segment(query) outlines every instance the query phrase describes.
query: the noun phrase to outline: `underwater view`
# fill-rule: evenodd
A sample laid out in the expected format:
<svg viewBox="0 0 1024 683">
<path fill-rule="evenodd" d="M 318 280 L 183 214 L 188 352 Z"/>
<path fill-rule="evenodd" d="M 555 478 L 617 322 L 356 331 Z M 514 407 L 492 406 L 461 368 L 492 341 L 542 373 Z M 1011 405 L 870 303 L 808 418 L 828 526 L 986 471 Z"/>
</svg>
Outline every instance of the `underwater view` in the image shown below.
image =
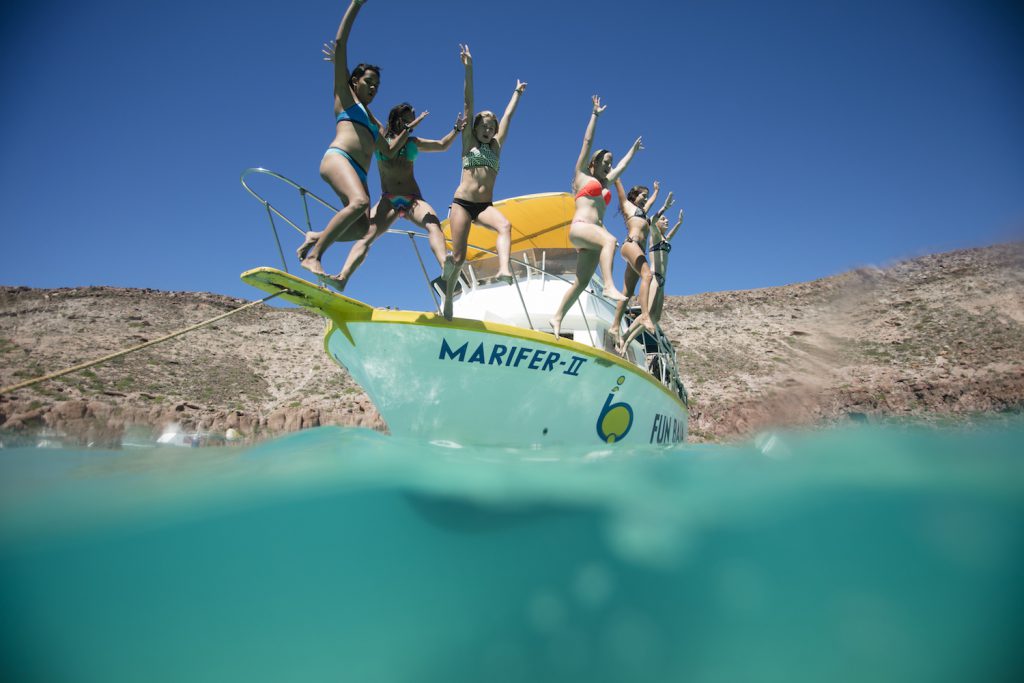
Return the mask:
<svg viewBox="0 0 1024 683">
<path fill-rule="evenodd" d="M 106 451 L 26 448 L 0 449 L 0 611 L 3 681 L 250 681 L 1011 681 L 1024 671 L 1018 642 L 1024 621 L 1024 422 L 969 429 L 946 429 L 869 425 L 806 433 L 770 433 L 742 445 L 683 445 L 672 448 L 489 449 L 405 440 L 362 429 L 314 428 L 254 446 L 193 449 L 154 447 Z"/>
</svg>

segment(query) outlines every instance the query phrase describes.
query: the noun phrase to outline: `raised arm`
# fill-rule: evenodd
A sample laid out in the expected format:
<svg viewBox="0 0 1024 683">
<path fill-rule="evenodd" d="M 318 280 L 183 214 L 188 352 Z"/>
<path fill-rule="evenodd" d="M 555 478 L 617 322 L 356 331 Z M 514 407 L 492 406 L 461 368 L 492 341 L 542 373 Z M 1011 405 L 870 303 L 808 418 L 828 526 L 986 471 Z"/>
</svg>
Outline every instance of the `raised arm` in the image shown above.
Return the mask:
<svg viewBox="0 0 1024 683">
<path fill-rule="evenodd" d="M 679 215 L 678 219 L 674 226 L 670 230 L 667 235 L 665 239 L 669 241 L 672 239 L 682 224 L 684 219 L 684 210 L 681 209 Z"/>
<path fill-rule="evenodd" d="M 623 157 L 619 163 L 609 172 L 608 177 L 609 181 L 614 181 L 623 173 L 628 166 L 637 151 L 643 149 L 642 142 L 642 138 L 637 138 L 627 153 Z"/>
<path fill-rule="evenodd" d="M 460 112 L 457 117 L 452 130 L 447 133 L 442 139 L 436 140 L 415 138 L 420 151 L 425 152 L 436 152 L 445 151 L 450 148 L 456 137 L 466 127 L 466 120 L 463 114 Z"/>
<path fill-rule="evenodd" d="M 576 167 L 577 173 L 585 173 L 591 150 L 598 117 L 607 107 L 600 105 L 600 97 L 596 95 L 592 96 L 593 108 L 584 136 L 582 149 Z"/>
<path fill-rule="evenodd" d="M 620 178 L 615 178 L 614 184 L 616 188 L 619 201 L 620 210 L 623 216 L 627 218 L 627 205 L 631 205 L 627 197 L 627 194 L 623 184 Z"/>
<path fill-rule="evenodd" d="M 651 218 L 652 224 L 656 223 L 659 218 L 674 204 L 673 192 L 669 192 L 665 202 L 662 206 Z M 657 183 L 655 183 L 655 184 L 657 188 Z"/>
<path fill-rule="evenodd" d="M 474 137 L 472 127 L 472 120 L 474 116 L 473 64 L 468 45 L 464 45 L 460 44 L 460 58 L 465 68 L 464 91 L 464 116 L 469 124 L 463 128 L 462 135 L 464 152 L 474 146 Z"/>
<path fill-rule="evenodd" d="M 393 138 L 389 139 L 382 135 L 377 138 L 377 148 L 387 159 L 393 159 L 406 143 L 409 139 L 413 130 L 430 112 L 424 111 L 404 128 L 401 133 Z"/>
<path fill-rule="evenodd" d="M 516 109 L 527 84 L 517 79 L 517 85 L 514 91 L 503 115 L 499 122 L 498 129 L 495 136 L 500 146 L 503 146 L 508 134 L 508 131 L 511 119 Z"/>
<path fill-rule="evenodd" d="M 644 206 L 644 213 L 649 212 L 656 202 L 657 197 L 659 193 L 660 187 L 660 182 L 656 180 L 652 183 L 653 187 L 653 190 Z"/>
<path fill-rule="evenodd" d="M 352 0 L 343 17 L 336 35 L 334 57 L 334 91 L 336 102 L 336 109 L 340 103 L 339 111 L 355 104 L 355 99 L 349 84 L 350 72 L 347 61 L 347 43 L 353 23 L 360 8 L 367 0 Z"/>
</svg>

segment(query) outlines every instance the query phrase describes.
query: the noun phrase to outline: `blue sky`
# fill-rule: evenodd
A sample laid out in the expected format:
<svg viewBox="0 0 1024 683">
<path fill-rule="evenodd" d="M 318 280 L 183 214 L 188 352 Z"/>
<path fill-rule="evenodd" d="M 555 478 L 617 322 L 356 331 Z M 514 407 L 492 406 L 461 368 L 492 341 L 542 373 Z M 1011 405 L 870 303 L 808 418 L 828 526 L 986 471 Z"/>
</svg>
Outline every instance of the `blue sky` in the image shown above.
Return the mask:
<svg viewBox="0 0 1024 683">
<path fill-rule="evenodd" d="M 683 0 L 676 2 L 419 2 L 370 0 L 360 13 L 349 48 L 350 60 L 381 64 L 383 85 L 373 108 L 380 118 L 402 99 L 431 112 L 418 134 L 441 137 L 461 107 L 462 75 L 457 43 L 470 42 L 476 63 L 477 107 L 502 111 L 518 77 L 529 83 L 503 156 L 497 197 L 567 190 L 594 92 L 609 106 L 598 127 L 597 144 L 621 155 L 638 134 L 646 145 L 624 177 L 628 185 L 659 179 L 688 212 L 666 285 L 670 295 L 780 285 L 932 252 L 1020 239 L 1024 233 L 1024 20 L 1014 3 L 959 0 L 779 0 Z M 279 263 L 264 211 L 238 184 L 239 172 L 254 165 L 274 169 L 329 197 L 332 192 L 318 177 L 318 161 L 333 136 L 330 66 L 320 60 L 319 45 L 333 36 L 346 5 L 341 2 L 55 0 L 6 6 L 0 12 L 0 207 L 3 211 L 0 283 L 41 287 L 104 285 L 207 291 L 255 299 L 258 293 L 237 280 L 245 268 Z M 354 279 L 348 293 L 374 304 L 422 308 L 430 303 L 406 239 L 384 239 Z M 458 151 L 420 156 L 416 172 L 427 199 L 443 214 L 459 179 Z M 340 244 L 328 250 L 324 266 L 336 273 L 348 247 Z M 289 230 L 284 249 L 291 255 L 300 238 Z M 609 227 L 622 238 L 622 220 L 612 217 Z M 370 195 L 380 194 L 374 170 Z"/>
</svg>

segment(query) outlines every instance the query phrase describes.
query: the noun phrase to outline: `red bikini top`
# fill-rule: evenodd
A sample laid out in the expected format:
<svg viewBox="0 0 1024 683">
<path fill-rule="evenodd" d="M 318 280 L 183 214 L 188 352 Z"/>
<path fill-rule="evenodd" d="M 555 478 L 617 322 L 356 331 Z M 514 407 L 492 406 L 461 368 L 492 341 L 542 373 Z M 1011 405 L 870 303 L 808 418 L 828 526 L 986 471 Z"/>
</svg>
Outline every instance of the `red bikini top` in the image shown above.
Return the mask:
<svg viewBox="0 0 1024 683">
<path fill-rule="evenodd" d="M 595 179 L 590 179 L 579 191 L 576 195 L 576 198 L 585 197 L 583 196 L 597 198 L 595 197 L 603 196 L 606 205 L 610 205 L 611 199 L 611 194 L 609 189 L 602 187 L 601 183 Z"/>
</svg>

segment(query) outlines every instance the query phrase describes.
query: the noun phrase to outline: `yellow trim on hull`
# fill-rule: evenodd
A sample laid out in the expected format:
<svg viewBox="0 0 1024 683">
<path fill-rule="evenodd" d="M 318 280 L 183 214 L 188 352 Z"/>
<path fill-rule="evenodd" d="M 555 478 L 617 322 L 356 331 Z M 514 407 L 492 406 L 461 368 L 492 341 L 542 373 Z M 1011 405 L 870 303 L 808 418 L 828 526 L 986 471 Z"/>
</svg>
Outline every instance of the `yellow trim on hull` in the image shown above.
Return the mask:
<svg viewBox="0 0 1024 683">
<path fill-rule="evenodd" d="M 374 309 L 368 305 L 274 268 L 263 267 L 246 271 L 241 277 L 243 281 L 269 293 L 281 293 L 281 298 L 314 311 L 331 320 L 333 326 L 325 333 L 324 344 L 326 349 L 328 336 L 336 329 L 351 340 L 347 329 L 348 323 L 357 322 L 388 324 L 407 324 L 486 333 L 526 340 L 541 342 L 590 356 L 620 367 L 651 382 L 676 402 L 688 413 L 687 405 L 673 392 L 644 370 L 609 352 L 550 334 L 494 322 L 455 318 L 451 322 L 436 313 L 382 309 Z"/>
</svg>

